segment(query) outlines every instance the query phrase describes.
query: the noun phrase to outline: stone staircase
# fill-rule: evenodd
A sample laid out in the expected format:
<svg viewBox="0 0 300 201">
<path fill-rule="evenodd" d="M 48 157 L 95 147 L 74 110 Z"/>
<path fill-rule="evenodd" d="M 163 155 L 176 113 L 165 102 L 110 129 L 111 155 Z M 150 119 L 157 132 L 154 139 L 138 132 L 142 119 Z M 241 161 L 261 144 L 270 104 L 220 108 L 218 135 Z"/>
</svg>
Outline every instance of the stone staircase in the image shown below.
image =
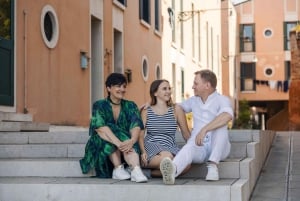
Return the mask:
<svg viewBox="0 0 300 201">
<path fill-rule="evenodd" d="M 30 131 L 49 131 L 49 129 L 50 123 L 34 122 L 31 114 L 10 113 L 6 112 L 1 112 L 0 110 L 0 132 L 6 132 L 4 131 L 11 132 Z"/>
<path fill-rule="evenodd" d="M 110 179 L 102 179 L 91 177 L 95 174 L 91 172 L 87 175 L 82 175 L 78 160 L 83 156 L 85 144 L 88 139 L 88 130 L 68 130 L 60 131 L 59 129 L 51 130 L 51 126 L 48 132 L 33 131 L 29 132 L 20 131 L 0 131 L 0 201 L 37 201 L 52 200 L 59 201 L 106 200 L 139 201 L 143 200 L 152 201 L 167 200 L 178 201 L 186 200 L 193 201 L 248 201 L 269 150 L 275 133 L 271 131 L 245 130 L 231 130 L 230 135 L 232 146 L 230 157 L 220 163 L 219 169 L 220 173 L 220 181 L 214 182 L 207 182 L 203 179 L 207 171 L 205 165 L 193 165 L 190 171 L 177 179 L 175 185 L 167 186 L 163 184 L 162 179 L 156 178 L 149 179 L 148 183 L 137 183 L 129 181 L 118 181 Z M 178 132 L 177 139 L 178 143 L 184 143 Z"/>
</svg>

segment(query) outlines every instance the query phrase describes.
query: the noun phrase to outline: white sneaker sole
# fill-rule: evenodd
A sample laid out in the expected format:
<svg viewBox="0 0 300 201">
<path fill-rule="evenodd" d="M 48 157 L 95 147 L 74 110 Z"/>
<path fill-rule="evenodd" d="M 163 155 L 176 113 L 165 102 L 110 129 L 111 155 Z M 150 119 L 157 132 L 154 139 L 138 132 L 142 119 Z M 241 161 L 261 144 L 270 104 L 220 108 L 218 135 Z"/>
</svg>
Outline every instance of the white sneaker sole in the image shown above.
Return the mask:
<svg viewBox="0 0 300 201">
<path fill-rule="evenodd" d="M 145 183 L 149 180 L 147 178 L 139 180 L 134 179 L 136 178 L 131 178 L 131 181 L 139 183 Z"/>
<path fill-rule="evenodd" d="M 219 179 L 219 177 L 206 177 L 206 181 L 218 181 Z"/>
<path fill-rule="evenodd" d="M 175 171 L 174 167 L 172 163 L 172 160 L 169 158 L 165 158 L 161 161 L 160 166 L 160 170 L 162 174 L 163 178 L 163 180 L 164 184 L 169 185 L 171 185 L 175 183 L 175 176 L 173 174 Z"/>
<path fill-rule="evenodd" d="M 130 179 L 130 176 L 121 178 L 119 177 L 113 176 L 112 179 L 119 180 L 126 180 Z"/>
</svg>

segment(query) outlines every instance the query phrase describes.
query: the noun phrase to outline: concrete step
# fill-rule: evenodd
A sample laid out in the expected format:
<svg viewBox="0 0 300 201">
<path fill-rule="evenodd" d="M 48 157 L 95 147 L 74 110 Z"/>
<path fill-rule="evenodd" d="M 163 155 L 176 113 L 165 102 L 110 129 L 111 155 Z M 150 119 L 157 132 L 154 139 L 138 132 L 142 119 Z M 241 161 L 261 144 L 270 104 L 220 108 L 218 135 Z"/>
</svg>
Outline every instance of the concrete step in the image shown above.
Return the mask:
<svg viewBox="0 0 300 201">
<path fill-rule="evenodd" d="M 39 177 L 88 177 L 96 174 L 92 171 L 88 174 L 82 174 L 81 169 L 79 163 L 80 158 L 30 158 L 26 159 L 22 158 L 23 159 L 0 159 L 0 177 Z M 235 179 L 240 178 L 240 160 L 236 159 L 228 159 L 219 163 L 219 172 L 220 178 L 228 179 Z M 204 178 L 207 173 L 207 169 L 205 164 L 193 164 L 190 171 L 179 177 L 188 178 Z"/>
<path fill-rule="evenodd" d="M 0 124 L 0 132 L 11 131 L 11 132 L 26 131 L 45 131 L 45 132 L 49 131 L 49 127 L 50 125 L 49 123 L 29 122 L 7 122 L 1 121 Z"/>
<path fill-rule="evenodd" d="M 0 144 L 54 144 L 85 144 L 88 140 L 89 139 L 88 132 L 84 131 L 65 131 L 63 132 L 0 132 Z"/>
<path fill-rule="evenodd" d="M 83 157 L 84 155 L 85 144 L 22 144 L 18 145 L 0 145 L 0 158 L 60 158 L 79 157 Z"/>
<path fill-rule="evenodd" d="M 25 122 L 32 122 L 33 120 L 33 118 L 31 114 L 14 113 L 8 112 L 0 112 L 0 121 L 8 121 Z"/>
<path fill-rule="evenodd" d="M 51 158 L 53 159 L 45 158 L 30 158 L 26 159 L 22 158 L 23 159 L 0 159 L 0 177 L 88 177 L 96 175 L 93 170 L 88 174 L 82 174 L 79 162 L 79 158 Z"/>
<path fill-rule="evenodd" d="M 28 144 L 0 144 L 0 158 L 40 158 L 44 157 L 48 158 L 69 157 L 83 157 L 85 150 L 85 143 L 77 144 L 71 144 L 73 143 L 65 144 L 60 144 L 56 143 L 52 144 L 35 144 L 32 143 Z M 233 142 L 231 146 L 231 150 L 229 158 L 243 158 L 247 157 L 247 143 L 241 142 Z M 20 137 L 19 142 L 22 140 Z M 27 139 L 23 139 L 24 142 Z"/>
<path fill-rule="evenodd" d="M 220 162 L 218 166 L 220 179 L 221 178 L 228 178 L 232 179 L 236 178 L 237 179 L 241 177 L 240 170 L 240 162 L 245 159 L 227 159 L 225 160 Z M 207 174 L 207 169 L 206 164 L 193 164 L 189 171 L 183 175 L 179 176 L 181 177 L 186 178 L 205 178 L 205 177 Z"/>
<path fill-rule="evenodd" d="M 6 132 L 4 131 L 0 132 L 0 144 L 17 144 L 38 143 L 43 144 L 52 143 L 50 144 L 59 143 L 86 143 L 89 138 L 88 132 L 87 130 L 73 131 L 62 131 L 40 132 L 37 131 L 33 132 L 13 132 L 13 130 L 17 130 L 21 130 L 21 128 L 17 128 L 17 123 L 15 129 L 11 126 L 12 128 L 10 132 Z M 231 142 L 252 142 L 253 140 L 252 132 L 242 131 L 235 131 L 231 130 L 229 134 Z M 176 135 L 176 139 L 177 143 L 184 145 L 185 143 L 179 132 Z"/>
<path fill-rule="evenodd" d="M 129 181 L 120 181 L 109 179 L 87 178 L 1 178 L 0 183 L 0 200 L 19 201 L 26 201 L 39 200 L 48 201 L 52 200 L 61 201 L 84 201 L 82 200 L 97 201 L 99 200 L 104 201 L 139 201 L 143 200 L 168 201 L 181 201 L 185 200 L 192 201 L 244 201 L 248 200 L 247 181 L 243 179 L 226 179 L 215 182 L 207 182 L 200 179 L 177 179 L 175 185 L 168 186 L 163 184 L 161 179 L 151 179 L 146 183 L 137 183 Z"/>
</svg>

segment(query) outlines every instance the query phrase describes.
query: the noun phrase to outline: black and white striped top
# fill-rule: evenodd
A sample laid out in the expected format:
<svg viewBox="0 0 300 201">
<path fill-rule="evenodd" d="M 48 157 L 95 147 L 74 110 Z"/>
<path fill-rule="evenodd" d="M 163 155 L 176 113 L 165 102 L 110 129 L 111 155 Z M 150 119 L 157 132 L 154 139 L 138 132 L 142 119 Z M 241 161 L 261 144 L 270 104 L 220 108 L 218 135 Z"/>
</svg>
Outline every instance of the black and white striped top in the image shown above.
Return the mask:
<svg viewBox="0 0 300 201">
<path fill-rule="evenodd" d="M 174 108 L 169 106 L 167 114 L 159 115 L 155 114 L 151 107 L 147 107 L 147 113 L 146 130 L 147 130 L 144 142 L 146 151 L 148 156 L 148 160 L 149 160 L 153 159 L 151 158 L 156 155 L 162 151 L 168 151 L 172 153 L 174 155 L 176 155 L 179 150 L 179 148 L 176 143 L 175 139 L 175 135 L 177 128 L 177 124 L 174 112 Z"/>
</svg>

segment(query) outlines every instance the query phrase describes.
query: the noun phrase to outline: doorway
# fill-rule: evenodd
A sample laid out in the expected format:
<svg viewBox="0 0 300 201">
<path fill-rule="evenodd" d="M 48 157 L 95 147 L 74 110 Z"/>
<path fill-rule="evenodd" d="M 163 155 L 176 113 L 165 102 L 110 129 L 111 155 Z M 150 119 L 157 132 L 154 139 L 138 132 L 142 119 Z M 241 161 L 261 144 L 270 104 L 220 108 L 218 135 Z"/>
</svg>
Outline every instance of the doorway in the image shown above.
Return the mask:
<svg viewBox="0 0 300 201">
<path fill-rule="evenodd" d="M 102 39 L 102 25 L 101 20 L 98 19 L 94 17 L 92 17 L 91 22 L 91 104 L 92 104 L 96 101 L 104 97 L 104 89 L 103 82 L 104 84 L 103 67 L 102 69 L 103 63 L 103 55 L 102 46 L 103 48 Z"/>
<path fill-rule="evenodd" d="M 0 1 L 0 12 L 2 16 L 0 18 L 0 105 L 5 106 L 14 106 L 14 0 L 8 0 L 6 1 Z"/>
</svg>

